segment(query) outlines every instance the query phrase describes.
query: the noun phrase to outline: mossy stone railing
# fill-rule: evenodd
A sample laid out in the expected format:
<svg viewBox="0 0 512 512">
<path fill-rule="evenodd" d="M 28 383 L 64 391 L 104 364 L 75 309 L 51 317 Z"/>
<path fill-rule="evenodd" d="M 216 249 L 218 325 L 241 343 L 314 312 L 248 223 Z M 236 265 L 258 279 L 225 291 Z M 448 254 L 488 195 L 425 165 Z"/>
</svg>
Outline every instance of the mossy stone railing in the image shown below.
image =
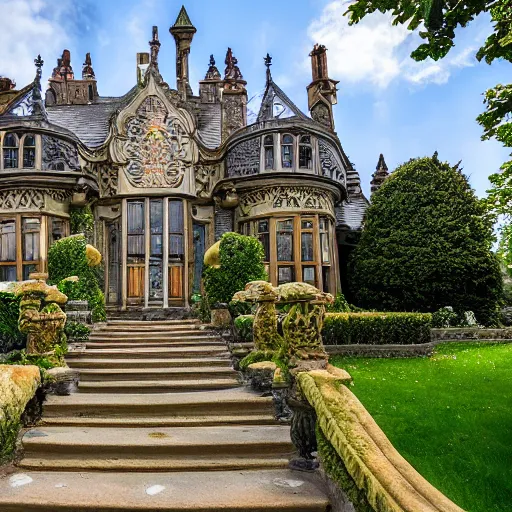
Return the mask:
<svg viewBox="0 0 512 512">
<path fill-rule="evenodd" d="M 320 458 L 327 476 L 341 488 L 353 504 L 357 512 L 372 510 L 379 512 L 464 512 L 460 508 L 424 479 L 397 451 L 358 399 L 346 386 L 351 381 L 349 373 L 329 365 L 325 370 L 316 370 L 298 373 L 296 377 L 300 391 L 315 410 L 317 418 L 317 438 Z"/>
</svg>

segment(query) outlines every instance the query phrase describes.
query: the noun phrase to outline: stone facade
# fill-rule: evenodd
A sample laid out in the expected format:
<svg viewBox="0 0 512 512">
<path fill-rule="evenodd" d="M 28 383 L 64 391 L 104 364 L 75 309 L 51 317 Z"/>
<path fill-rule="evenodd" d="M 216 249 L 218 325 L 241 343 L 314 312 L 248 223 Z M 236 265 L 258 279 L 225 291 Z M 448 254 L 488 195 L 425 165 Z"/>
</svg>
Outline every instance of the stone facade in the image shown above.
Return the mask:
<svg viewBox="0 0 512 512">
<path fill-rule="evenodd" d="M 270 279 L 274 285 L 302 280 L 332 294 L 339 290 L 345 270 L 340 264 L 350 247 L 342 242 L 361 229 L 367 201 L 361 191 L 358 173 L 349 161 L 334 130 L 332 105 L 336 103 L 336 82 L 328 77 L 326 47 L 316 45 L 312 53 L 313 82 L 308 87 L 309 115 L 303 114 L 271 78 L 271 56 L 266 56 L 266 84 L 261 103 L 249 102 L 245 82 L 234 51 L 228 47 L 223 75 L 212 55 L 196 97 L 189 82 L 189 55 L 196 30 L 183 7 L 170 31 L 176 46 L 176 90 L 167 84 L 159 70 L 158 55 L 161 44 L 157 27 L 153 27 L 149 53 L 137 53 L 136 70 L 137 81 L 123 97 L 100 97 L 90 54 L 86 55 L 81 78 L 75 77 L 69 50 L 65 50 L 54 67 L 43 103 L 40 83 L 42 59 L 36 59 L 36 77 L 33 83 L 17 91 L 10 80 L 0 91 L 0 242 L 5 248 L 17 240 L 15 249 L 5 251 L 0 262 L 0 280 L 21 279 L 32 260 L 32 270 L 46 271 L 46 250 L 56 238 L 69 234 L 69 207 L 91 205 L 95 221 L 94 239 L 105 258 L 105 294 L 111 306 L 119 309 L 186 306 L 193 290 L 197 290 L 203 252 L 226 231 L 233 230 L 258 237 L 264 245 Z M 22 254 L 29 240 L 38 240 L 36 254 Z M 31 232 L 26 226 L 40 226 Z"/>
</svg>

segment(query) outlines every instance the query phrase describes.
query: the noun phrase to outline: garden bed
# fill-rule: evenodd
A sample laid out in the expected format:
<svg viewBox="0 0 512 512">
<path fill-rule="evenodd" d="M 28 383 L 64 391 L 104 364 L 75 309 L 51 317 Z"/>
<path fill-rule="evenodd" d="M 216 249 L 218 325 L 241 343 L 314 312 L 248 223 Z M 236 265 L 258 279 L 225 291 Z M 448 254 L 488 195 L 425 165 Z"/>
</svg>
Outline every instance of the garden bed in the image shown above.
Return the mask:
<svg viewBox="0 0 512 512">
<path fill-rule="evenodd" d="M 512 424 L 511 420 L 512 392 L 512 344 L 450 343 L 437 346 L 432 357 L 417 359 L 386 359 L 334 356 L 331 361 L 334 365 L 346 369 L 354 379 L 352 390 L 365 406 L 399 452 L 431 483 L 461 507 L 472 512 L 506 511 L 512 502 L 512 484 L 510 472 Z"/>
</svg>

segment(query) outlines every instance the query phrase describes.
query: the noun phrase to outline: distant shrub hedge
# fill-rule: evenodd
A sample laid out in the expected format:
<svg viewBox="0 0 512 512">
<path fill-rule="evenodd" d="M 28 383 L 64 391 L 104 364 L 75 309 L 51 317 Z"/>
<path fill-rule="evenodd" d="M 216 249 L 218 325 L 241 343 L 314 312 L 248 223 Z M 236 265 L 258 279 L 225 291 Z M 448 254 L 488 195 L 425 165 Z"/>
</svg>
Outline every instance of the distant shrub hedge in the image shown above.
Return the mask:
<svg viewBox="0 0 512 512">
<path fill-rule="evenodd" d="M 386 344 L 413 344 L 426 343 L 430 341 L 430 330 L 432 326 L 432 315 L 428 313 L 331 313 L 326 314 L 324 325 L 322 332 L 323 344 L 328 345 L 369 344 L 375 345 Z"/>
<path fill-rule="evenodd" d="M 20 298 L 9 292 L 0 292 L 0 353 L 6 353 L 12 350 L 24 348 L 26 344 L 26 335 L 19 332 L 18 324 Z"/>
<path fill-rule="evenodd" d="M 234 323 L 238 338 L 243 342 L 249 342 L 253 340 L 253 329 L 254 315 L 240 315 L 235 318 Z"/>
</svg>

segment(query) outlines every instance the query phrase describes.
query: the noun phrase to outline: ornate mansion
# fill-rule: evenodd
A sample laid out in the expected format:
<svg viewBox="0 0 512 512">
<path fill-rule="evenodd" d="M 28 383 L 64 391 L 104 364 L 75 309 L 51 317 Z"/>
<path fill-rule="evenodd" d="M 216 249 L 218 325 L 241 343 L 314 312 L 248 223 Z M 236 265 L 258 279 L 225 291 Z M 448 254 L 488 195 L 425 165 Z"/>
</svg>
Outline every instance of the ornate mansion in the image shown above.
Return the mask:
<svg viewBox="0 0 512 512">
<path fill-rule="evenodd" d="M 149 53 L 137 53 L 137 83 L 121 97 L 100 97 L 90 55 L 86 56 L 80 77 L 72 69 L 70 52 L 65 49 L 52 73 L 45 93 L 41 83 L 43 59 L 37 57 L 35 81 L 18 90 L 9 78 L 0 79 L 0 281 L 24 280 L 34 270 L 45 271 L 48 248 L 52 242 L 70 233 L 70 210 L 90 205 L 94 218 L 94 231 L 90 241 L 104 254 L 106 304 L 116 309 L 187 307 L 192 294 L 200 291 L 204 251 L 225 232 L 235 231 L 257 237 L 263 243 L 270 281 L 275 285 L 290 281 L 305 281 L 333 294 L 345 284 L 348 254 L 356 242 L 368 202 L 361 191 L 359 175 L 346 156 L 334 129 L 333 106 L 336 102 L 336 81 L 328 77 L 326 47 L 316 44 L 311 53 L 312 81 L 307 90 L 309 113 L 302 113 L 271 78 L 271 56 L 266 56 L 266 89 L 260 105 L 248 104 L 247 87 L 232 49 L 227 50 L 224 73 L 220 72 L 212 55 L 197 97 L 190 87 L 188 60 L 195 29 L 183 7 L 170 31 L 176 43 L 176 89 L 165 82 L 159 70 L 158 58 L 160 43 L 157 27 L 153 27 Z M 371 186 L 377 188 L 388 172 L 382 156 Z"/>
</svg>

